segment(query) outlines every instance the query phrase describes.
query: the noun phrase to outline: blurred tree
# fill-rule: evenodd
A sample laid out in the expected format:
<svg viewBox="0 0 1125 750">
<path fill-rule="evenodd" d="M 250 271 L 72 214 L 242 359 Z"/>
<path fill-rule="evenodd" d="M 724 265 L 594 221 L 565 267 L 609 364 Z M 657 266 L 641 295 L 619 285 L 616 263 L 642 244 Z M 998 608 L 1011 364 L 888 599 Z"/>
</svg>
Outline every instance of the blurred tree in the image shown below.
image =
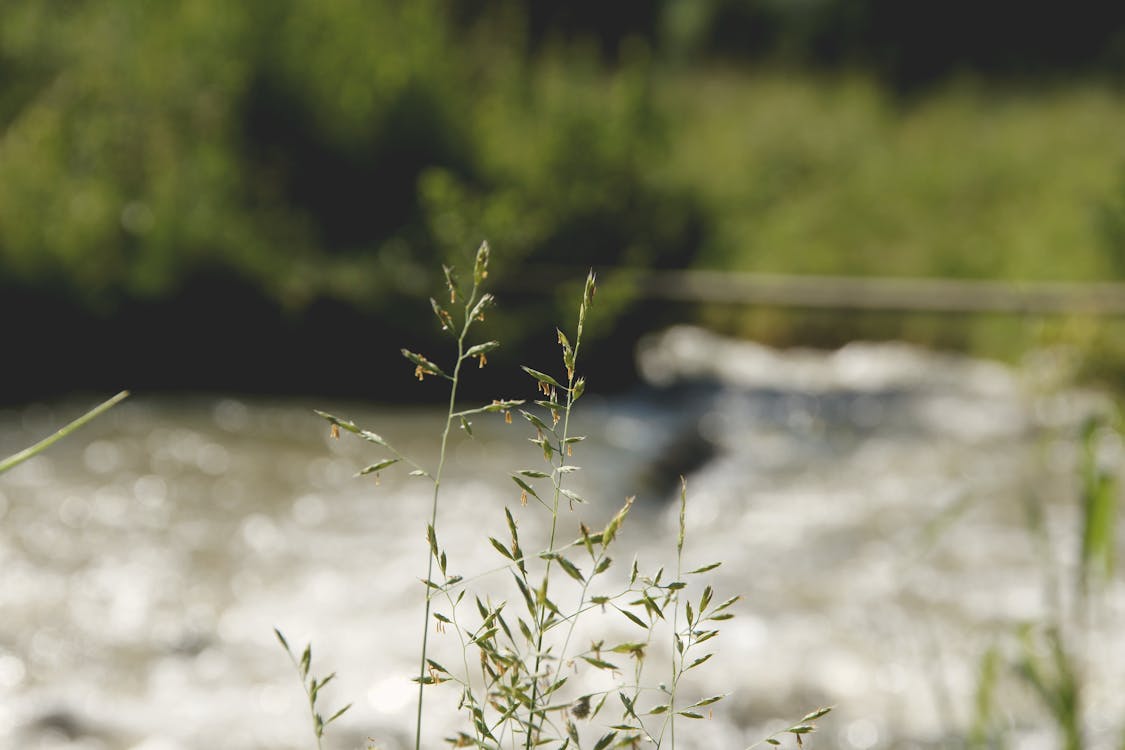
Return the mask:
<svg viewBox="0 0 1125 750">
<path fill-rule="evenodd" d="M 377 320 L 385 333 L 364 357 L 375 360 L 434 333 L 431 321 L 401 312 L 435 287 L 438 261 L 461 265 L 483 237 L 495 246 L 497 282 L 518 315 L 498 316 L 498 334 L 515 350 L 570 310 L 566 279 L 582 280 L 587 266 L 684 267 L 701 259 L 721 267 L 786 271 L 1091 277 L 1113 268 L 1104 245 L 1117 241 L 1116 212 L 1105 209 L 1107 231 L 1091 230 L 1108 181 L 1098 164 L 1121 159 L 1111 136 L 1120 110 L 1111 86 L 1055 96 L 1040 107 L 989 94 L 987 113 L 971 87 L 927 94 L 924 87 L 963 70 L 1016 77 L 1090 71 L 1109 77 L 1123 69 L 1122 11 L 1118 6 L 1012 10 L 1007 4 L 910 7 L 882 0 L 644 0 L 547 4 L 525 0 L 177 0 L 157 5 L 146 0 L 5 0 L 0 7 L 0 311 L 9 320 L 38 307 L 38 327 L 15 342 L 30 362 L 10 388 L 72 388 L 61 351 L 89 351 L 84 376 L 123 386 L 115 372 L 136 372 L 155 385 L 230 384 L 236 369 L 247 388 L 282 371 L 293 387 L 318 389 L 314 367 L 284 348 L 346 350 L 360 329 Z M 737 66 L 745 61 L 870 68 L 902 91 L 922 91 L 917 107 L 901 107 L 866 75 L 847 79 L 748 75 Z M 610 285 L 596 310 L 616 323 L 592 328 L 628 339 L 669 310 L 637 307 L 627 285 Z M 627 371 L 629 355 L 610 345 L 612 367 Z M 368 390 L 365 376 L 350 373 L 342 389 Z"/>
<path fill-rule="evenodd" d="M 541 21 L 517 7 L 508 15 L 488 15 L 461 29 L 450 25 L 451 0 L 250 0 L 234 5 L 218 0 L 154 4 L 141 0 L 74 3 L 13 0 L 0 6 L 0 70 L 11 83 L 0 92 L 0 278 L 11 306 L 29 290 L 69 301 L 54 308 L 59 336 L 89 328 L 65 320 L 92 310 L 134 336 L 154 338 L 158 319 L 166 336 L 209 305 L 208 318 L 254 320 L 277 335 L 297 321 L 269 323 L 268 307 L 316 321 L 325 309 L 338 324 L 373 314 L 394 326 L 430 329 L 428 320 L 399 315 L 404 296 L 428 294 L 437 260 L 457 261 L 487 235 L 514 278 L 522 261 L 565 258 L 580 279 L 588 263 L 686 263 L 694 252 L 699 225 L 690 201 L 646 177 L 646 167 L 663 147 L 644 45 L 624 49 L 617 74 L 607 71 L 596 54 L 563 48 L 558 59 L 523 61 L 524 46 Z M 547 322 L 532 315 L 511 323 L 510 343 Z M 210 350 L 237 357 L 238 347 L 212 339 Z M 554 299 L 553 290 L 534 289 L 537 300 Z M 143 321 L 121 326 L 126 311 Z M 554 302 L 539 307 L 543 316 L 554 315 Z"/>
</svg>

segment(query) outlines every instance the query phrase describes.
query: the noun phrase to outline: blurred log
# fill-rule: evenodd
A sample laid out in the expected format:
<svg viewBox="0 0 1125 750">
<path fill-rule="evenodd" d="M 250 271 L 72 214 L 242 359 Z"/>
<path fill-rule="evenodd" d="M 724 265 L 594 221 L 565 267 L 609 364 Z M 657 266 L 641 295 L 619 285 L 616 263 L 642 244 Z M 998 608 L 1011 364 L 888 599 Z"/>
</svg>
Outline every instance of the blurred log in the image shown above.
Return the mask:
<svg viewBox="0 0 1125 750">
<path fill-rule="evenodd" d="M 766 274 L 695 270 L 669 271 L 619 271 L 604 271 L 603 276 L 613 278 L 615 283 L 629 283 L 637 295 L 642 297 L 694 302 L 793 307 L 963 313 L 1020 313 L 1060 315 L 1075 314 L 1107 316 L 1125 316 L 1125 283 L 1042 282 L 932 278 L 859 277 Z"/>
</svg>

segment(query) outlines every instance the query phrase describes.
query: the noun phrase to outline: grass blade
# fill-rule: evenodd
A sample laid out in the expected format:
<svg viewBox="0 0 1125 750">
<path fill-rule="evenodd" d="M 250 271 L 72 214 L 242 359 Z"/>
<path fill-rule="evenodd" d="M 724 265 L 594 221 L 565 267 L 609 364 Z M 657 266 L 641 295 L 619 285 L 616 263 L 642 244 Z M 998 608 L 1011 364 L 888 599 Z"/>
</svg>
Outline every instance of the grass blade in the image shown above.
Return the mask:
<svg viewBox="0 0 1125 750">
<path fill-rule="evenodd" d="M 0 475 L 21 463 L 39 454 L 61 439 L 72 433 L 107 411 L 130 395 L 128 391 L 122 391 L 105 401 L 57 431 L 52 435 L 19 452 L 0 461 Z"/>
</svg>

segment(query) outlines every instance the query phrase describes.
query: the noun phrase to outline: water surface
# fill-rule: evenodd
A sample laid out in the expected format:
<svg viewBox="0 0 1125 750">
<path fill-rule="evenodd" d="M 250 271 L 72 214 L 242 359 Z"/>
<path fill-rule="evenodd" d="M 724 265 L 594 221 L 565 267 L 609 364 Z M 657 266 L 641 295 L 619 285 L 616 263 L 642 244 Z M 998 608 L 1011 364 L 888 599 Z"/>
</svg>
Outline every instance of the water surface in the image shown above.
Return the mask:
<svg viewBox="0 0 1125 750">
<path fill-rule="evenodd" d="M 716 642 L 719 653 L 684 690 L 693 697 L 729 692 L 710 719 L 677 732 L 683 748 L 743 748 L 819 704 L 838 706 L 823 724 L 823 746 L 866 748 L 944 745 L 970 726 L 979 659 L 991 645 L 1014 657 L 1018 624 L 1041 622 L 1052 613 L 1051 581 L 1073 579 L 1078 522 L 1077 435 L 1083 419 L 1108 408 L 1096 395 L 1043 387 L 1040 367 L 1020 370 L 893 345 L 854 345 L 835 353 L 779 352 L 677 328 L 649 342 L 640 356 L 650 386 L 612 401 L 586 396 L 575 411 L 575 431 L 589 436 L 575 454 L 574 490 L 590 502 L 578 511 L 593 524 L 603 522 L 630 494 L 638 497 L 616 555 L 621 576 L 635 555 L 643 569 L 674 568 L 678 474 L 686 474 L 689 489 L 687 565 L 724 562 L 708 579 L 719 593 L 745 596 Z M 355 471 L 383 455 L 358 439 L 333 441 L 312 408 L 332 410 L 380 433 L 425 466 L 433 465 L 442 417 L 433 410 L 367 404 L 218 398 L 176 399 L 141 395 L 0 480 L 0 747 L 104 750 L 277 749 L 313 746 L 299 684 L 271 631 L 277 625 L 296 644 L 314 641 L 314 669 L 339 672 L 325 708 L 356 701 L 329 740 L 329 748 L 405 747 L 411 732 L 426 547 L 430 486 L 396 468 L 357 480 Z M 438 529 L 453 568 L 469 577 L 502 567 L 486 536 L 504 537 L 503 505 L 518 515 L 525 546 L 545 532 L 543 513 L 521 505 L 509 472 L 543 464 L 528 427 L 493 415 L 474 418 L 474 439 L 455 435 Z M 1125 591 L 1116 581 L 1106 591 L 1080 652 L 1091 686 L 1086 696 L 1092 747 L 1112 746 L 1113 717 L 1121 716 L 1125 641 L 1119 634 Z M 0 455 L 14 452 L 81 412 L 87 403 L 72 401 L 0 412 Z M 1030 692 L 1005 677 L 1001 713 L 1019 747 L 1058 746 Z M 443 685 L 431 695 L 430 748 L 453 726 L 441 714 L 457 700 L 454 688 Z M 498 600 L 517 596 L 503 575 L 484 575 L 472 587 Z M 1106 433 L 1098 460 L 1119 474 L 1123 464 L 1121 442 Z M 623 639 L 637 637 L 625 618 L 594 618 L 593 627 Z M 455 639 L 449 634 L 432 639 L 443 664 L 461 661 Z M 1046 518 L 1048 553 L 1026 526 L 1030 507 Z M 652 648 L 651 680 L 661 680 L 659 648 Z M 565 514 L 562 533 L 574 535 L 578 518 Z"/>
</svg>

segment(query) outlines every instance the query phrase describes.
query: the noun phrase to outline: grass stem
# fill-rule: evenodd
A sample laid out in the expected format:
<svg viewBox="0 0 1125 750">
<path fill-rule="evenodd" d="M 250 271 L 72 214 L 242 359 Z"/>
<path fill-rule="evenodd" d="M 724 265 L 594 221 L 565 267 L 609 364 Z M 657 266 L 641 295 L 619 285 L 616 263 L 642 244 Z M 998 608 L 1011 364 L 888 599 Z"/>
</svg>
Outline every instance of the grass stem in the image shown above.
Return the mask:
<svg viewBox="0 0 1125 750">
<path fill-rule="evenodd" d="M 82 427 L 105 412 L 130 395 L 128 391 L 122 391 L 68 424 L 53 434 L 29 447 L 0 461 L 0 474 L 2 474 L 45 450 L 56 442 Z"/>
</svg>

